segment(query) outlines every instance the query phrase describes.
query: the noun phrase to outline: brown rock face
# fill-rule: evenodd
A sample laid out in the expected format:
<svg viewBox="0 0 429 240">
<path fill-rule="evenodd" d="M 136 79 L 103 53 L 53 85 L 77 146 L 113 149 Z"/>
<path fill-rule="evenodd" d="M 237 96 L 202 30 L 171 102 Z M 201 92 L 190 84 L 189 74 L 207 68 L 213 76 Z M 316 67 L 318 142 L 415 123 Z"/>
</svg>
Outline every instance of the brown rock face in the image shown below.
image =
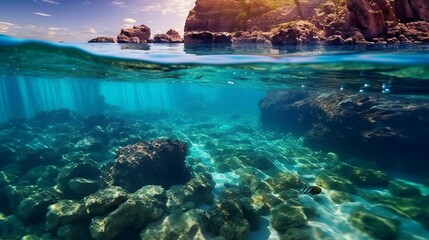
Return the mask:
<svg viewBox="0 0 429 240">
<path fill-rule="evenodd" d="M 87 42 L 92 43 L 115 43 L 115 39 L 112 37 L 99 37 L 92 39 L 89 41 Z"/>
<path fill-rule="evenodd" d="M 382 43 L 409 42 L 427 42 L 426 26 L 429 19 L 429 0 L 296 0 L 196 0 L 196 5 L 190 12 L 185 25 L 185 42 L 201 42 L 208 33 L 215 34 L 221 32 L 232 33 L 234 42 L 262 42 L 266 39 L 271 39 L 273 44 L 312 44 L 317 42 L 337 44 L 356 44 L 373 42 Z M 309 24 L 303 28 L 299 26 L 298 21 L 305 21 Z M 398 21 L 406 24 L 398 25 Z M 266 38 L 265 35 L 272 35 Z M 238 34 L 243 32 L 248 34 Z"/>
<path fill-rule="evenodd" d="M 395 0 L 394 3 L 394 8 L 396 15 L 399 20 L 403 22 L 407 22 L 419 20 L 429 21 L 429 1 L 427 0 Z"/>
<path fill-rule="evenodd" d="M 185 32 L 194 31 L 204 31 L 206 30 L 214 32 L 231 32 L 240 30 L 244 31 L 249 30 L 255 30 L 253 28 L 260 30 L 270 30 L 272 26 L 289 21 L 301 19 L 294 1 L 274 0 L 268 1 L 258 0 L 254 1 L 232 0 L 197 0 L 195 6 L 190 12 L 185 24 Z"/>
<path fill-rule="evenodd" d="M 118 35 L 117 40 L 118 43 L 146 43 L 149 38 L 151 34 L 150 31 L 149 27 L 148 27 L 144 25 L 140 25 L 139 27 L 134 26 L 133 28 L 127 29 L 122 29 L 120 34 Z"/>
<path fill-rule="evenodd" d="M 317 44 L 320 39 L 320 35 L 322 34 L 314 25 L 308 21 L 296 21 L 281 27 L 278 31 L 274 33 L 271 39 L 271 42 L 276 45 L 291 44 Z"/>
<path fill-rule="evenodd" d="M 351 25 L 358 27 L 366 38 L 373 38 L 385 34 L 387 30 L 387 25 L 385 17 L 382 9 L 388 9 L 390 6 L 388 0 L 347 0 L 347 8 L 350 12 L 350 21 Z"/>
<path fill-rule="evenodd" d="M 183 43 L 183 39 L 178 32 L 172 29 L 171 29 L 164 34 L 155 34 L 154 39 L 154 43 Z"/>
</svg>

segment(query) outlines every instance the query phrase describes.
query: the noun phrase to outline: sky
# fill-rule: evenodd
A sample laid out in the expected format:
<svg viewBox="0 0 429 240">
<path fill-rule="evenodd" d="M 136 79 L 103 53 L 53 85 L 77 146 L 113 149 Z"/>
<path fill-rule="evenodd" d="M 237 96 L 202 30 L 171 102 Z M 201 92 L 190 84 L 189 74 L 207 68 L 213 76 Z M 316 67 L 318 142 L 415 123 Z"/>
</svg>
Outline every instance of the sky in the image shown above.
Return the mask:
<svg viewBox="0 0 429 240">
<path fill-rule="evenodd" d="M 91 39 L 99 36 L 116 37 L 120 32 L 121 28 L 128 28 L 143 24 L 147 26 L 151 29 L 151 38 L 157 33 L 164 33 L 170 29 L 176 29 L 183 37 L 183 31 L 186 18 L 189 12 L 195 6 L 195 0 L 0 0 L 0 34 L 21 38 L 40 39 L 40 40 L 72 42 L 86 42 Z"/>
</svg>

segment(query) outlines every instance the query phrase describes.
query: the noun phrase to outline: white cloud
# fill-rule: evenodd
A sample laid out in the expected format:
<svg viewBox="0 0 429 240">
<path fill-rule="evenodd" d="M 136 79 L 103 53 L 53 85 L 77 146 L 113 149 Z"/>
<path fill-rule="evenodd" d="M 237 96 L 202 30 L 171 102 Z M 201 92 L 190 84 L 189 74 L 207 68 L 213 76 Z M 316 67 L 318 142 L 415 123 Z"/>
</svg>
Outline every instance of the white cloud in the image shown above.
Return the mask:
<svg viewBox="0 0 429 240">
<path fill-rule="evenodd" d="M 122 27 L 123 28 L 132 28 L 134 23 L 136 23 L 136 20 L 132 18 L 126 18 L 121 22 L 123 22 Z"/>
<path fill-rule="evenodd" d="M 162 10 L 162 8 L 161 4 L 157 3 L 156 3 L 152 5 L 147 5 L 140 8 L 140 11 L 145 12 L 160 11 Z"/>
<path fill-rule="evenodd" d="M 50 4 L 58 5 L 61 3 L 56 2 L 58 1 L 50 0 L 39 0 L 42 2 Z"/>
<path fill-rule="evenodd" d="M 195 1 L 196 0 L 170 0 L 163 3 L 152 3 L 154 4 L 144 6 L 139 8 L 139 11 L 144 12 L 149 12 L 157 11 L 163 14 L 163 15 L 174 14 L 181 17 L 186 17 L 189 13 L 190 10 L 194 7 Z"/>
<path fill-rule="evenodd" d="M 33 14 L 40 16 L 46 17 L 50 17 L 51 15 L 45 13 L 37 12 L 33 12 Z"/>
<path fill-rule="evenodd" d="M 0 22 L 0 33 L 7 33 L 8 31 L 14 24 L 6 22 Z"/>
<path fill-rule="evenodd" d="M 89 5 L 93 3 L 90 1 L 86 1 L 81 3 L 84 5 Z"/>
<path fill-rule="evenodd" d="M 56 31 L 67 30 L 65 28 L 53 27 L 49 27 L 48 30 L 51 31 Z"/>
<path fill-rule="evenodd" d="M 112 1 L 111 4 L 113 5 L 117 5 L 122 6 L 120 5 L 125 5 L 125 2 L 117 1 Z"/>
<path fill-rule="evenodd" d="M 136 20 L 132 18 L 125 18 L 124 20 L 123 18 L 123 23 L 127 23 L 131 24 L 136 22 Z"/>
</svg>

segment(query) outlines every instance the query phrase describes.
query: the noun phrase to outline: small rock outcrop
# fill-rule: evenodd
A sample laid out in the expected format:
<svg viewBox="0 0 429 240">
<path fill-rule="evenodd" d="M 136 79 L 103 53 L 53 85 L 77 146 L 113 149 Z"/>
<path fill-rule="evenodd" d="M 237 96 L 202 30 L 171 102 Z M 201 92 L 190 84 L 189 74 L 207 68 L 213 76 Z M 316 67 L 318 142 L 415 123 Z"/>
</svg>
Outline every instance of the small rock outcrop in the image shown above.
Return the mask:
<svg viewBox="0 0 429 240">
<path fill-rule="evenodd" d="M 187 144 L 178 140 L 158 139 L 153 141 L 141 142 L 133 145 L 129 145 L 118 150 L 116 159 L 109 171 L 108 175 L 108 183 L 112 185 L 120 186 L 129 191 L 134 191 L 146 185 L 160 185 L 167 188 L 173 185 L 185 184 L 190 178 L 190 172 L 186 166 L 185 159 L 188 149 Z"/>
<path fill-rule="evenodd" d="M 153 41 L 155 43 L 183 43 L 184 40 L 176 30 L 170 29 L 164 34 L 155 34 Z"/>
<path fill-rule="evenodd" d="M 114 38 L 112 37 L 99 37 L 92 39 L 87 42 L 91 43 L 114 43 L 116 42 Z"/>
<path fill-rule="evenodd" d="M 141 26 L 134 26 L 133 28 L 125 29 L 121 29 L 120 33 L 117 37 L 117 42 L 120 43 L 146 43 L 151 35 L 150 28 L 144 25 L 139 25 Z"/>
</svg>

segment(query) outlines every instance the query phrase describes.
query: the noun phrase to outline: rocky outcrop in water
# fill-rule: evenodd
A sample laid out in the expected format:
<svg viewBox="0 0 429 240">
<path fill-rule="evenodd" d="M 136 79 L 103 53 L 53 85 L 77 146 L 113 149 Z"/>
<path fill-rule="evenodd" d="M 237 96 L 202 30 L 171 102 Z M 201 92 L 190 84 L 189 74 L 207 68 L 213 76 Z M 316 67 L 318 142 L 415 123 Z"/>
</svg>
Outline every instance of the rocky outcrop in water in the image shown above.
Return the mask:
<svg viewBox="0 0 429 240">
<path fill-rule="evenodd" d="M 137 26 L 132 27 L 134 28 L 125 29 L 121 29 L 120 33 L 117 37 L 117 42 L 120 43 L 146 43 L 151 35 L 150 28 L 142 24 L 143 25 Z"/>
<path fill-rule="evenodd" d="M 172 29 L 170 29 L 164 34 L 155 34 L 153 41 L 155 43 L 183 43 L 184 40 L 183 39 L 178 32 Z"/>
<path fill-rule="evenodd" d="M 238 32 L 249 32 L 251 37 L 251 32 L 261 31 L 271 36 L 270 39 L 273 44 L 310 44 L 319 43 L 342 44 L 365 43 L 427 42 L 429 39 L 421 36 L 426 34 L 425 27 L 429 17 L 429 3 L 423 0 L 419 1 L 399 0 L 395 1 L 383 0 L 325 0 L 309 1 L 305 0 L 285 1 L 265 1 L 259 0 L 253 1 L 231 0 L 233 1 L 221 0 L 211 1 L 197 0 L 195 6 L 190 12 L 185 24 L 185 43 L 195 43 L 194 37 L 187 38 L 188 33 L 194 36 L 201 32 L 209 33 L 227 32 L 233 35 Z M 398 24 L 408 37 L 402 37 L 389 35 Z M 231 39 L 234 42 L 243 42 L 243 36 L 238 40 Z M 413 22 L 413 27 L 405 24 Z"/>
<path fill-rule="evenodd" d="M 99 37 L 92 39 L 87 42 L 91 43 L 114 43 L 116 42 L 114 38 L 112 37 Z"/>
<path fill-rule="evenodd" d="M 190 178 L 190 172 L 185 163 L 185 159 L 188 148 L 186 143 L 177 140 L 159 139 L 153 141 L 141 142 L 121 148 L 118 150 L 116 159 L 109 171 L 108 181 L 113 185 L 120 186 L 129 191 L 135 191 L 143 186 L 152 184 L 156 185 L 160 185 L 167 188 L 173 185 L 185 184 Z"/>
<path fill-rule="evenodd" d="M 341 93 L 324 94 L 306 91 L 274 91 L 269 94 L 260 102 L 261 120 L 265 126 L 275 128 L 305 136 L 304 142 L 313 148 L 334 151 L 349 157 L 353 156 L 376 161 L 381 165 L 401 169 L 420 171 L 429 167 L 429 151 L 425 145 L 429 140 L 429 131 L 427 127 L 429 123 L 429 104 L 423 101 L 402 99 L 389 96 L 384 96 L 364 94 L 348 95 Z M 410 123 L 404 126 L 404 122 Z M 408 164 L 412 160 L 413 164 Z"/>
</svg>

